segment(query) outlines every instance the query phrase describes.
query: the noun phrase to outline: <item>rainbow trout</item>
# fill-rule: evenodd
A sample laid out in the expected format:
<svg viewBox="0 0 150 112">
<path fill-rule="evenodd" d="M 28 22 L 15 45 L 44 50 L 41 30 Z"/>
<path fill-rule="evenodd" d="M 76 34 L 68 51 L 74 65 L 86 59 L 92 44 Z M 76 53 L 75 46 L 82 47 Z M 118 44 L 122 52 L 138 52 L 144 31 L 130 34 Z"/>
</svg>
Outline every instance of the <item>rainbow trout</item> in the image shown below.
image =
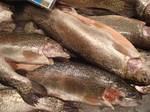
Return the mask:
<svg viewBox="0 0 150 112">
<path fill-rule="evenodd" d="M 60 0 L 57 2 L 61 2 L 60 3 L 68 5 L 72 7 L 79 8 L 92 8 L 103 9 L 103 10 L 112 12 L 116 14 L 126 15 L 131 17 L 135 15 L 135 7 L 132 7 L 136 5 L 136 0 L 77 0 L 79 1 L 73 0 Z"/>
<path fill-rule="evenodd" d="M 148 23 L 150 23 L 149 21 L 150 17 L 150 0 L 77 0 L 79 1 L 75 0 L 60 0 L 59 2 L 63 3 L 76 8 L 91 8 L 104 9 L 102 10 L 113 12 L 113 13 L 121 15 L 130 17 L 134 17 L 138 15 L 140 17 L 144 19 Z"/>
<path fill-rule="evenodd" d="M 105 16 L 88 16 L 88 17 L 97 21 L 103 22 L 103 23 L 108 25 L 109 26 L 113 28 L 124 36 L 133 44 L 137 47 L 144 49 L 150 49 L 150 27 L 146 26 L 145 27 L 145 23 L 139 20 L 131 19 L 126 17 L 114 15 L 109 15 Z M 144 44 L 141 44 L 142 43 Z"/>
<path fill-rule="evenodd" d="M 54 39 L 58 41 L 68 49 L 72 51 L 81 56 L 90 62 L 95 64 L 101 67 L 122 77 L 122 78 L 131 80 L 135 82 L 137 82 L 137 84 L 146 84 L 144 85 L 150 84 L 150 71 L 146 65 L 144 64 L 144 60 L 141 58 L 139 53 L 132 44 L 119 33 L 115 31 L 115 30 L 104 24 L 87 18 L 72 12 L 73 11 L 66 10 L 62 11 L 58 9 L 55 9 L 50 12 L 34 7 L 29 6 L 27 7 L 26 7 L 23 14 L 26 18 L 31 19 L 42 29 L 49 34 L 52 34 Z"/>
<path fill-rule="evenodd" d="M 44 66 L 33 71 L 29 73 L 28 73 L 27 77 L 31 80 L 34 81 L 39 84 L 46 88 L 47 92 L 48 95 L 56 97 L 65 101 L 69 101 L 80 102 L 87 104 L 101 106 L 108 106 L 113 108 L 113 105 L 128 106 L 135 106 L 139 103 L 138 102 L 141 97 L 139 93 L 133 88 L 124 82 L 123 80 L 116 76 L 108 72 L 102 70 L 96 67 L 95 67 L 77 62 L 68 62 L 60 63 L 62 62 L 57 62 L 53 65 L 49 66 Z"/>
<path fill-rule="evenodd" d="M 4 81 L 5 82 L 9 85 L 17 89 L 20 94 L 25 101 L 30 104 L 33 105 L 37 100 L 32 89 L 32 85 L 29 79 L 20 75 L 13 70 L 16 69 L 17 69 L 16 63 L 29 64 L 29 65 L 32 64 L 37 65 L 35 64 L 42 65 L 53 64 L 53 58 L 69 58 L 69 56 L 63 49 L 59 44 L 52 40 L 44 36 L 36 34 L 23 34 L 5 33 L 1 33 L 0 36 L 0 55 L 1 53 L 0 60 L 0 80 Z"/>
</svg>

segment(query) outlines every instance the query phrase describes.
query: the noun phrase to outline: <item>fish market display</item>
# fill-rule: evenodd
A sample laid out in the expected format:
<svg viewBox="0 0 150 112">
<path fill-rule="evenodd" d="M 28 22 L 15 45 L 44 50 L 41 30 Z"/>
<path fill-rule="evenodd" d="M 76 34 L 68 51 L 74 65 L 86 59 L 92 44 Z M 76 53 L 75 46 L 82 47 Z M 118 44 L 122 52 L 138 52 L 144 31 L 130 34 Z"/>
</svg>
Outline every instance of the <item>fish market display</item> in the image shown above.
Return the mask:
<svg viewBox="0 0 150 112">
<path fill-rule="evenodd" d="M 0 112 L 149 112 L 150 110 L 150 52 L 150 0 L 1 0 L 0 5 Z M 40 7 L 41 3 L 45 7 Z M 53 7 L 50 6 L 51 2 Z M 29 1 L 31 1 L 37 2 L 35 3 Z M 47 7 L 52 7 L 48 9 Z"/>
<path fill-rule="evenodd" d="M 119 32 L 126 37 L 127 37 L 128 40 L 137 47 L 145 49 L 150 49 L 150 27 L 144 25 L 146 24 L 142 21 L 137 20 L 115 15 L 108 15 L 106 16 L 89 16 L 89 18 L 102 22 L 105 24 L 109 25 L 110 26 Z"/>
<path fill-rule="evenodd" d="M 53 11 L 49 13 L 46 11 L 41 11 L 40 12 L 38 8 L 28 6 L 25 10 L 25 15 L 34 21 L 41 28 L 49 34 L 52 34 L 54 39 L 58 41 L 63 44 L 66 48 L 76 53 L 92 63 L 94 63 L 99 66 L 111 72 L 115 73 L 119 75 L 123 78 L 131 80 L 137 83 L 138 84 L 146 84 L 144 85 L 150 84 L 150 71 L 141 58 L 139 53 L 132 44 L 119 33 L 118 32 L 102 23 L 86 18 L 75 13 L 71 11 L 67 10 L 62 11 L 58 9 L 54 9 Z"/>
<path fill-rule="evenodd" d="M 49 95 L 54 96 L 63 100 L 68 101 L 73 101 L 85 103 L 93 105 L 100 105 L 98 106 L 104 105 L 112 107 L 112 105 L 130 106 L 134 106 L 137 105 L 138 101 L 141 97 L 139 93 L 133 88 L 127 84 L 117 76 L 114 76 L 110 73 L 97 68 L 98 67 L 93 67 L 89 65 L 83 64 L 76 62 L 68 62 L 62 63 L 57 61 L 54 65 L 50 66 L 46 66 L 39 68 L 34 71 L 29 73 L 30 74 L 26 76 L 30 79 L 42 85 L 46 88 L 48 96 Z"/>
</svg>

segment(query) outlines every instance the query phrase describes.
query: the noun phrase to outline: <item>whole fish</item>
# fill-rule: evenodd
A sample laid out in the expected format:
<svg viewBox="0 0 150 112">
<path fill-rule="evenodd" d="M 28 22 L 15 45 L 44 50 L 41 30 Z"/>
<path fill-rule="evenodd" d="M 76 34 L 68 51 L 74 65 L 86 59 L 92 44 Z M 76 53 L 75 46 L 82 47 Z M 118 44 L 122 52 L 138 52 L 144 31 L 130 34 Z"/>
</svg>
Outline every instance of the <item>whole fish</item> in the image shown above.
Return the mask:
<svg viewBox="0 0 150 112">
<path fill-rule="evenodd" d="M 41 35 L 35 34 L 27 34 L 7 33 L 1 33 L 0 36 L 0 55 L 1 53 L 0 60 L 0 80 L 9 83 L 7 84 L 17 89 L 20 94 L 25 101 L 30 104 L 36 103 L 37 100 L 32 89 L 32 85 L 30 81 L 27 78 L 20 75 L 13 70 L 18 68 L 17 67 L 16 64 L 19 63 L 33 65 L 31 64 L 37 65 L 35 64 L 42 65 L 53 64 L 53 58 L 69 58 L 69 56 L 63 49 L 59 44 L 52 40 L 47 37 Z"/>
<path fill-rule="evenodd" d="M 11 17 L 13 13 L 10 9 L 9 6 L 8 6 L 5 4 L 0 2 L 0 23 L 6 21 L 12 21 L 12 17 Z"/>
<path fill-rule="evenodd" d="M 150 23 L 149 21 L 150 17 L 150 0 L 100 0 L 102 1 L 98 0 L 77 0 L 79 1 L 71 0 L 62 0 L 58 1 L 61 2 L 70 6 L 72 6 L 78 8 L 96 8 L 100 9 L 101 12 L 101 9 L 121 15 L 130 17 L 134 17 L 138 15 L 139 16 L 144 19 L 148 23 Z M 98 13 L 98 10 L 97 11 Z"/>
<path fill-rule="evenodd" d="M 114 15 L 108 15 L 106 16 L 87 16 L 90 18 L 104 23 L 113 28 L 119 32 L 124 36 L 127 37 L 128 40 L 137 47 L 144 49 L 150 49 L 150 27 L 146 26 L 145 23 L 139 20 L 131 19 L 126 17 Z M 144 44 L 141 44 L 142 43 Z"/>
<path fill-rule="evenodd" d="M 90 62 L 95 64 L 111 72 L 115 73 L 119 75 L 123 78 L 131 80 L 139 84 L 150 84 L 150 71 L 146 65 L 144 64 L 144 60 L 142 60 L 139 53 L 132 44 L 119 33 L 118 32 L 102 23 L 89 19 L 71 11 L 67 10 L 64 9 L 64 11 L 57 9 L 55 9 L 50 12 L 34 7 L 29 6 L 25 8 L 24 13 L 22 16 L 25 16 L 25 18 L 29 18 L 33 20 L 39 27 L 49 34 L 52 34 L 54 39 L 58 41 L 67 48 L 72 51 L 83 57 Z"/>
<path fill-rule="evenodd" d="M 67 62 L 61 63 L 62 62 L 57 62 L 53 65 L 49 66 L 44 66 L 37 69 L 29 73 L 28 73 L 27 77 L 31 80 L 36 82 L 40 84 L 44 87 L 46 88 L 47 92 L 48 95 L 56 97 L 65 101 L 69 101 L 80 102 L 87 104 L 101 106 L 105 105 L 113 108 L 113 105 L 128 106 L 136 106 L 141 97 L 141 95 L 133 88 L 124 82 L 123 80 L 116 76 L 108 72 L 102 70 L 96 67 L 95 67 L 77 62 L 73 62 L 69 61 L 71 62 Z"/>
<path fill-rule="evenodd" d="M 136 9 L 135 11 L 136 0 L 77 0 L 79 1 L 71 0 L 60 0 L 57 2 L 61 2 L 60 3 L 68 5 L 72 7 L 79 8 L 91 8 L 104 9 L 104 10 L 112 12 L 118 14 L 125 15 L 126 17 L 126 15 L 131 17 L 135 15 L 135 13 Z"/>
</svg>

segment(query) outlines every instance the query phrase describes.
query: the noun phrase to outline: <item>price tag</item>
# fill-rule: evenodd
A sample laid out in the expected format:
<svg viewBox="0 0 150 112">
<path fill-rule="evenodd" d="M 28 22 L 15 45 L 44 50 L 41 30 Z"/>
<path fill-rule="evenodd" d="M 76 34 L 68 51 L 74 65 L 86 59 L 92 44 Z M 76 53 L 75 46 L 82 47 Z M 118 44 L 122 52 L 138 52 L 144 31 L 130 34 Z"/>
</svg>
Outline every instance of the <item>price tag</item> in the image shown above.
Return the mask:
<svg viewBox="0 0 150 112">
<path fill-rule="evenodd" d="M 54 5 L 56 1 L 57 0 L 27 0 L 33 2 L 35 4 L 43 7 L 49 9 L 51 9 Z"/>
</svg>

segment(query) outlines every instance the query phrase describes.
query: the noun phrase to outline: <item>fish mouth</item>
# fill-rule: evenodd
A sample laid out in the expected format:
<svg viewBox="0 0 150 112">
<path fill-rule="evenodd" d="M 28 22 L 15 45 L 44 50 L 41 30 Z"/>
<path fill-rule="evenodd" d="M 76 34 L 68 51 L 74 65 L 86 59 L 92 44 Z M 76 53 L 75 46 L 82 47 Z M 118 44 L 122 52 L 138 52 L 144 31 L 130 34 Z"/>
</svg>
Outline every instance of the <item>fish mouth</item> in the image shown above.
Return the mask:
<svg viewBox="0 0 150 112">
<path fill-rule="evenodd" d="M 134 107 L 139 105 L 140 103 L 140 101 L 135 99 L 128 98 L 124 98 L 123 100 L 119 102 L 119 105 L 125 107 Z"/>
<path fill-rule="evenodd" d="M 146 86 L 139 86 L 135 85 L 136 90 L 138 91 L 143 95 L 150 94 L 150 85 Z"/>
</svg>

